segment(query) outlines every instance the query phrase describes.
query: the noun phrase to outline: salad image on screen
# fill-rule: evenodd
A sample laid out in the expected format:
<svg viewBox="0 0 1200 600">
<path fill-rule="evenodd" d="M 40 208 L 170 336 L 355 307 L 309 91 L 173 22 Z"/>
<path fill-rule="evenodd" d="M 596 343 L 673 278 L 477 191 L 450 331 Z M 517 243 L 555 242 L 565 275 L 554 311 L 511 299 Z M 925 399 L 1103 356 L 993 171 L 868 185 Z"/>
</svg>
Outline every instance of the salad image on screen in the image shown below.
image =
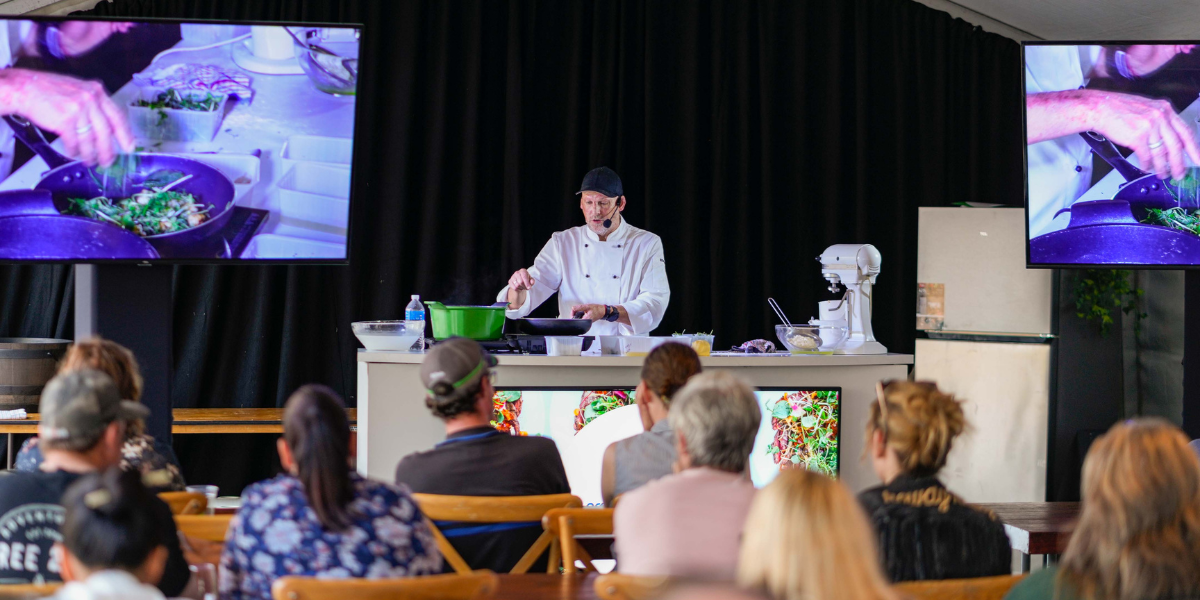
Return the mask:
<svg viewBox="0 0 1200 600">
<path fill-rule="evenodd" d="M 800 391 L 788 393 L 766 401 L 764 405 L 765 412 L 770 415 L 773 437 L 765 449 L 779 469 L 802 468 L 818 471 L 835 477 L 838 470 L 838 430 L 839 400 L 837 391 Z"/>
<path fill-rule="evenodd" d="M 1200 265 L 1200 140 L 1200 55 L 1195 44 L 1062 44 L 1037 42 L 1024 45 L 1028 255 L 1030 265 Z"/>
<path fill-rule="evenodd" d="M 583 391 L 579 406 L 574 413 L 574 428 L 576 433 L 583 429 L 586 425 L 602 415 L 620 407 L 634 404 L 634 390 L 606 390 L 602 391 Z"/>
<path fill-rule="evenodd" d="M 344 262 L 347 258 L 360 28 L 349 24 L 338 26 L 97 20 L 38 18 L 2 20 L 0 43 L 13 51 L 0 55 L 7 77 L 0 81 L 0 94 L 9 99 L 0 124 L 0 262 L 119 261 L 213 262 L 247 260 Z"/>
<path fill-rule="evenodd" d="M 523 405 L 522 392 L 518 390 L 507 390 L 505 391 L 495 391 L 493 399 L 493 418 L 490 423 L 493 427 L 502 432 L 512 435 L 527 435 L 526 432 L 521 431 L 519 419 Z"/>
</svg>

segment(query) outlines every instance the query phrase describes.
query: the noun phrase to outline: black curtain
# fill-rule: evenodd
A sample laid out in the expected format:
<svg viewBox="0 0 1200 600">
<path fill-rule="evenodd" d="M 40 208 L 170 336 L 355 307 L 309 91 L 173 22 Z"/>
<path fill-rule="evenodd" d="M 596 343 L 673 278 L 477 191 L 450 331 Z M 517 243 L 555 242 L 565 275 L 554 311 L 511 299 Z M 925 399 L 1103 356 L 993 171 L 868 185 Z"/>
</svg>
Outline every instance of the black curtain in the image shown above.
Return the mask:
<svg viewBox="0 0 1200 600">
<path fill-rule="evenodd" d="M 816 316 L 816 302 L 831 298 L 815 258 L 831 243 L 872 242 L 884 256 L 874 307 L 876 336 L 893 352 L 912 352 L 914 343 L 917 207 L 971 201 L 1018 205 L 1023 202 L 1019 45 L 909 0 L 616 1 L 318 0 L 120 0 L 99 3 L 89 14 L 105 16 L 366 22 L 359 115 L 366 123 L 357 142 L 350 267 L 177 267 L 175 281 L 175 407 L 279 406 L 300 383 L 323 381 L 355 401 L 356 367 L 352 320 L 399 318 L 410 295 L 488 304 L 513 270 L 528 265 L 552 232 L 582 223 L 575 192 L 585 171 L 600 164 L 613 167 L 625 181 L 628 221 L 662 236 L 673 297 L 658 333 L 714 329 L 721 348 L 753 338 L 773 339 L 774 317 L 765 300 L 774 296 L 795 322 Z M 69 335 L 69 271 L 61 267 L 2 268 L 0 334 Z M 269 471 L 243 455 L 274 455 L 268 440 L 177 438 L 176 445 L 189 477 L 224 483 L 224 494 Z"/>
</svg>

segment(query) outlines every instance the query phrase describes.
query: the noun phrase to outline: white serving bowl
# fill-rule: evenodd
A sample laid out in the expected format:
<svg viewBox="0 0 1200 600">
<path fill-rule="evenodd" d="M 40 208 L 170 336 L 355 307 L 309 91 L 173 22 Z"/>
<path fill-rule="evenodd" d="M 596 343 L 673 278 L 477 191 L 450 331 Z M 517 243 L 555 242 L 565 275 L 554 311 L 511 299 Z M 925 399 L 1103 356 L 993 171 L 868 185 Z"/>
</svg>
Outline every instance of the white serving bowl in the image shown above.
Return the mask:
<svg viewBox="0 0 1200 600">
<path fill-rule="evenodd" d="M 405 321 L 365 321 L 352 323 L 352 331 L 365 348 L 370 351 L 394 351 L 409 352 L 420 337 L 422 332 L 416 331 L 411 332 L 407 331 Z"/>
</svg>

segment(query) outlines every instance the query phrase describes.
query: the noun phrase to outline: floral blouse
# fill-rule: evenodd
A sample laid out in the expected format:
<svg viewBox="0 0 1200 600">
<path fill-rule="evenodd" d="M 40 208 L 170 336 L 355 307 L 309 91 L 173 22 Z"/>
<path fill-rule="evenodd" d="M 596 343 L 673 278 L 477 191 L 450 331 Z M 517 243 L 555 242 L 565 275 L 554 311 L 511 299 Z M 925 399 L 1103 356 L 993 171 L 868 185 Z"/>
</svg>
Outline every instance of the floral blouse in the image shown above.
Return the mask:
<svg viewBox="0 0 1200 600">
<path fill-rule="evenodd" d="M 122 459 L 120 465 L 123 470 L 135 470 L 145 475 L 156 472 L 156 476 L 162 477 L 162 485 L 157 484 L 155 489 L 163 491 L 185 491 L 186 484 L 179 467 L 165 456 L 155 449 L 155 441 L 153 437 L 145 434 L 137 434 L 127 438 L 122 448 Z M 37 471 L 43 459 L 37 437 L 33 437 L 25 441 L 17 455 L 14 466 L 15 470 L 28 472 Z"/>
<path fill-rule="evenodd" d="M 271 586 L 276 578 L 292 575 L 325 578 L 386 578 L 440 573 L 442 561 L 432 534 L 407 488 L 369 479 L 351 473 L 354 496 L 350 506 L 353 524 L 341 534 L 325 530 L 309 507 L 300 480 L 287 474 L 249 486 L 243 493 L 241 506 L 229 527 L 221 560 L 219 592 L 222 600 L 271 600 Z"/>
</svg>

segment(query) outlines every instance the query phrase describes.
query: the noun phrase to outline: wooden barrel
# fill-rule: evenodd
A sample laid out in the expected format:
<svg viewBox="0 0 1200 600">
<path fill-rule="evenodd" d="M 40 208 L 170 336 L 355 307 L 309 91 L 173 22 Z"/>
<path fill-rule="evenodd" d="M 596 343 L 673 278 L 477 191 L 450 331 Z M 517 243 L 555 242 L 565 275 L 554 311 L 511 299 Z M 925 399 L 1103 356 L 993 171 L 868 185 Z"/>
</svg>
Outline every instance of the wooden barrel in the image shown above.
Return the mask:
<svg viewBox="0 0 1200 600">
<path fill-rule="evenodd" d="M 54 376 L 59 362 L 71 344 L 71 340 L 39 338 L 0 338 L 0 410 L 11 410 L 23 408 L 31 412 L 36 412 L 44 385 Z"/>
</svg>

